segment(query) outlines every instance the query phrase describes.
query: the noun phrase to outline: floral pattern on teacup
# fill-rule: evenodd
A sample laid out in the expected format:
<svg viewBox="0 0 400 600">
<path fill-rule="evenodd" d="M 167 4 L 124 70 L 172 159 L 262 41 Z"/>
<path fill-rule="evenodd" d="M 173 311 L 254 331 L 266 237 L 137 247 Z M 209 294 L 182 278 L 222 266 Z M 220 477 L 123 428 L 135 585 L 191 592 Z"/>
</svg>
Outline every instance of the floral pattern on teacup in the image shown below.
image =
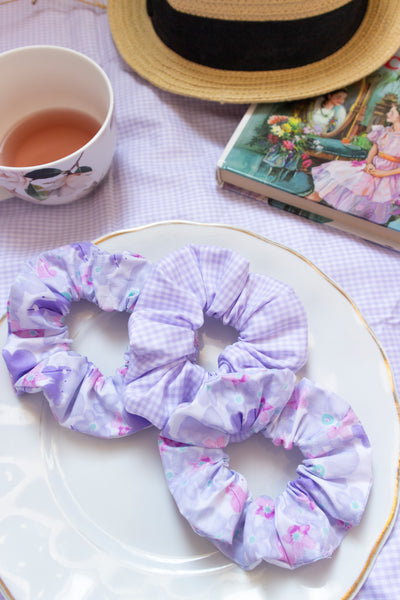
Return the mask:
<svg viewBox="0 0 400 600">
<path fill-rule="evenodd" d="M 75 198 L 78 190 L 81 195 L 87 194 L 97 184 L 92 168 L 88 166 L 79 166 L 82 154 L 68 171 L 52 167 L 42 167 L 23 174 L 19 172 L 0 172 L 0 185 L 16 195 L 24 197 L 28 200 L 41 202 L 46 201 L 62 200 L 66 201 L 71 197 Z"/>
</svg>

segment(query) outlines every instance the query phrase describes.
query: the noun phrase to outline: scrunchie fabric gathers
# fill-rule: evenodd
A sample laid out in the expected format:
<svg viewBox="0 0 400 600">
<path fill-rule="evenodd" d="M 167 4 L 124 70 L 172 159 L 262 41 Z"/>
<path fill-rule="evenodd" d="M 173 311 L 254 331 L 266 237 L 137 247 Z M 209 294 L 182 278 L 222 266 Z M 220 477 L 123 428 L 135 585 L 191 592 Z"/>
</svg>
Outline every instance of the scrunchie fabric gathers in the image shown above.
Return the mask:
<svg viewBox="0 0 400 600">
<path fill-rule="evenodd" d="M 261 368 L 298 370 L 305 362 L 307 355 L 307 320 L 303 306 L 291 287 L 272 278 L 249 271 L 249 261 L 230 249 L 211 246 L 188 245 L 167 255 L 157 263 L 148 278 L 128 323 L 131 357 L 126 374 L 124 400 L 126 411 L 140 415 L 161 429 L 179 404 L 192 402 L 201 388 L 216 378 L 224 385 L 242 377 L 249 378 Z M 198 351 L 198 329 L 204 324 L 204 314 L 238 330 L 238 340 L 224 349 L 219 355 L 217 373 L 208 373 L 195 361 Z"/>
<path fill-rule="evenodd" d="M 81 432 L 101 437 L 116 437 L 130 434 L 150 425 L 144 418 L 125 412 L 122 401 L 124 382 L 129 356 L 125 354 L 125 364 L 111 377 L 104 377 L 97 367 L 85 357 L 70 349 L 71 341 L 63 318 L 70 312 L 72 303 L 84 299 L 95 304 L 105 311 L 132 312 L 142 286 L 152 267 L 146 259 L 127 251 L 111 254 L 88 242 L 59 247 L 42 254 L 35 260 L 31 260 L 20 273 L 11 288 L 8 305 L 8 340 L 2 352 L 17 394 L 43 392 L 56 419 L 62 425 Z"/>
<path fill-rule="evenodd" d="M 252 569 L 263 561 L 291 569 L 331 556 L 348 530 L 359 523 L 367 502 L 372 481 L 371 450 L 367 436 L 359 420 L 349 405 L 339 396 L 325 391 L 305 378 L 296 385 L 293 372 L 282 371 L 259 371 L 248 378 L 232 378 L 228 385 L 218 378 L 208 381 L 191 403 L 178 406 L 166 424 L 159 438 L 159 447 L 168 485 L 180 511 L 197 533 L 207 538 L 224 554 L 245 570 Z M 296 444 L 305 458 L 297 469 L 298 478 L 288 483 L 285 490 L 275 499 L 265 494 L 252 499 L 245 477 L 229 468 L 229 456 L 222 450 L 231 442 L 240 441 L 258 433 L 289 450 Z"/>
<path fill-rule="evenodd" d="M 110 254 L 88 242 L 65 246 L 44 253 L 26 265 L 11 288 L 8 309 L 8 340 L 2 352 L 17 394 L 42 391 L 58 423 L 75 430 L 104 438 L 128 435 L 154 424 L 160 431 L 159 448 L 168 486 L 182 514 L 199 535 L 206 537 L 239 567 L 251 570 L 263 561 L 291 569 L 332 555 L 349 529 L 359 523 L 368 499 L 372 481 L 371 450 L 367 435 L 349 403 L 335 394 L 326 391 L 305 378 L 297 382 L 295 374 L 307 359 L 307 318 L 302 304 L 291 287 L 267 276 L 250 272 L 248 260 L 231 250 L 219 247 L 190 245 L 172 252 L 155 265 L 129 252 Z M 131 312 L 128 323 L 129 344 L 124 364 L 112 377 L 105 377 L 90 360 L 71 350 L 65 318 L 73 303 L 84 298 L 107 311 Z M 229 468 L 228 444 L 242 441 L 257 433 L 288 450 L 295 444 L 305 457 L 297 469 L 298 477 L 275 499 L 265 494 L 253 499 L 243 476 Z M 195 362 L 199 348 L 198 332 L 207 315 L 238 331 L 238 339 L 220 352 L 216 371 L 209 372 Z"/>
</svg>

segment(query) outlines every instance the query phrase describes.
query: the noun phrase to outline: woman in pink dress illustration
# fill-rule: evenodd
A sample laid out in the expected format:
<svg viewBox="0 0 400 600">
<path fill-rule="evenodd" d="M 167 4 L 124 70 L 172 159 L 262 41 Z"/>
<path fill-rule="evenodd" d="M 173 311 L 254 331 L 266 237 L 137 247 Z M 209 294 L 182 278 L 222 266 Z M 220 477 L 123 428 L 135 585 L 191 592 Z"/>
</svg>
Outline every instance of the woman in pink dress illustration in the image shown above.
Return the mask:
<svg viewBox="0 0 400 600">
<path fill-rule="evenodd" d="M 314 192 L 307 197 L 315 201 L 322 201 L 337 209 L 369 220 L 379 224 L 386 224 L 392 215 L 400 213 L 400 116 L 398 106 L 393 105 L 385 116 L 390 126 L 374 125 L 367 137 L 373 144 L 365 161 L 350 161 L 336 160 L 325 163 L 312 169 L 312 174 L 314 182 Z"/>
</svg>

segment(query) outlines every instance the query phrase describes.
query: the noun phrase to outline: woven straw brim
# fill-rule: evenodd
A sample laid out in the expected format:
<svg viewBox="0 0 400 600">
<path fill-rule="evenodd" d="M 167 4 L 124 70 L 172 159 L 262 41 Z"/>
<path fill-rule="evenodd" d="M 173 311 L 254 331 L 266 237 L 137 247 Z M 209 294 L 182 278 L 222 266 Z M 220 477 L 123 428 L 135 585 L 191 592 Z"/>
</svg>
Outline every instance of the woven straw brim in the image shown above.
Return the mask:
<svg viewBox="0 0 400 600">
<path fill-rule="evenodd" d="M 306 98 L 326 93 L 353 83 L 377 69 L 393 56 L 400 46 L 400 0 L 370 0 L 365 18 L 353 38 L 337 52 L 327 58 L 299 68 L 259 72 L 229 71 L 202 66 L 181 57 L 162 43 L 155 33 L 146 11 L 146 0 L 108 0 L 108 15 L 111 31 L 118 50 L 128 65 L 144 78 L 159 88 L 180 95 L 214 101 L 233 103 L 268 102 Z"/>
</svg>

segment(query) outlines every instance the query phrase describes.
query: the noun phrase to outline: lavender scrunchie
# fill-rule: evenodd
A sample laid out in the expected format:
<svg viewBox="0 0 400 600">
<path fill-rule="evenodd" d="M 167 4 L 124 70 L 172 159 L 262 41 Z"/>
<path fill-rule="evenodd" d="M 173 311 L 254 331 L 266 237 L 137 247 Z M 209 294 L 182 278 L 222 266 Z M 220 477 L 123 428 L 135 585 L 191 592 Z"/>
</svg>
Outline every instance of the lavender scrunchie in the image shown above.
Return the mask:
<svg viewBox="0 0 400 600">
<path fill-rule="evenodd" d="M 269 368 L 298 370 L 305 362 L 307 353 L 307 322 L 304 309 L 293 289 L 285 284 L 264 275 L 249 272 L 249 261 L 232 250 L 211 246 L 188 245 L 169 254 L 156 265 L 148 278 L 128 324 L 131 359 L 127 371 L 124 398 L 126 411 L 140 415 L 161 429 L 180 402 L 191 402 L 199 391 L 215 374 L 207 372 L 195 362 L 198 348 L 196 331 L 204 324 L 204 314 L 238 330 L 238 341 L 226 347 L 218 357 L 218 372 L 222 383 L 226 374 L 245 374 L 249 376 L 254 369 Z"/>
<path fill-rule="evenodd" d="M 228 557 L 244 569 L 252 569 L 263 561 L 287 568 L 294 568 L 331 556 L 349 529 L 359 523 L 367 502 L 372 480 L 371 448 L 364 429 L 349 405 L 337 395 L 327 392 L 305 379 L 295 386 L 294 374 L 287 370 L 276 372 L 260 370 L 250 378 L 231 378 L 228 386 L 217 377 L 202 388 L 192 403 L 180 405 L 171 416 L 159 438 L 160 453 L 169 488 L 182 514 L 198 534 L 207 538 Z M 289 450 L 295 443 L 305 457 L 297 469 L 298 478 L 288 483 L 286 489 L 275 499 L 263 494 L 253 500 L 243 476 L 229 468 L 229 456 L 221 449 L 231 442 L 243 440 L 257 432 Z"/>
<path fill-rule="evenodd" d="M 86 358 L 70 349 L 71 341 L 63 318 L 70 312 L 71 303 L 84 299 L 96 304 L 104 311 L 132 312 L 144 282 L 152 267 L 146 259 L 128 252 L 110 254 L 88 242 L 63 246 L 42 254 L 34 261 L 29 261 L 12 286 L 8 304 L 8 340 L 2 352 L 17 394 L 43 392 L 56 419 L 62 425 L 81 432 L 101 437 L 114 437 L 131 434 L 151 424 L 139 416 L 125 413 L 122 402 L 122 393 L 127 365 L 117 370 L 112 378 L 103 376 L 95 365 Z"/>
</svg>

